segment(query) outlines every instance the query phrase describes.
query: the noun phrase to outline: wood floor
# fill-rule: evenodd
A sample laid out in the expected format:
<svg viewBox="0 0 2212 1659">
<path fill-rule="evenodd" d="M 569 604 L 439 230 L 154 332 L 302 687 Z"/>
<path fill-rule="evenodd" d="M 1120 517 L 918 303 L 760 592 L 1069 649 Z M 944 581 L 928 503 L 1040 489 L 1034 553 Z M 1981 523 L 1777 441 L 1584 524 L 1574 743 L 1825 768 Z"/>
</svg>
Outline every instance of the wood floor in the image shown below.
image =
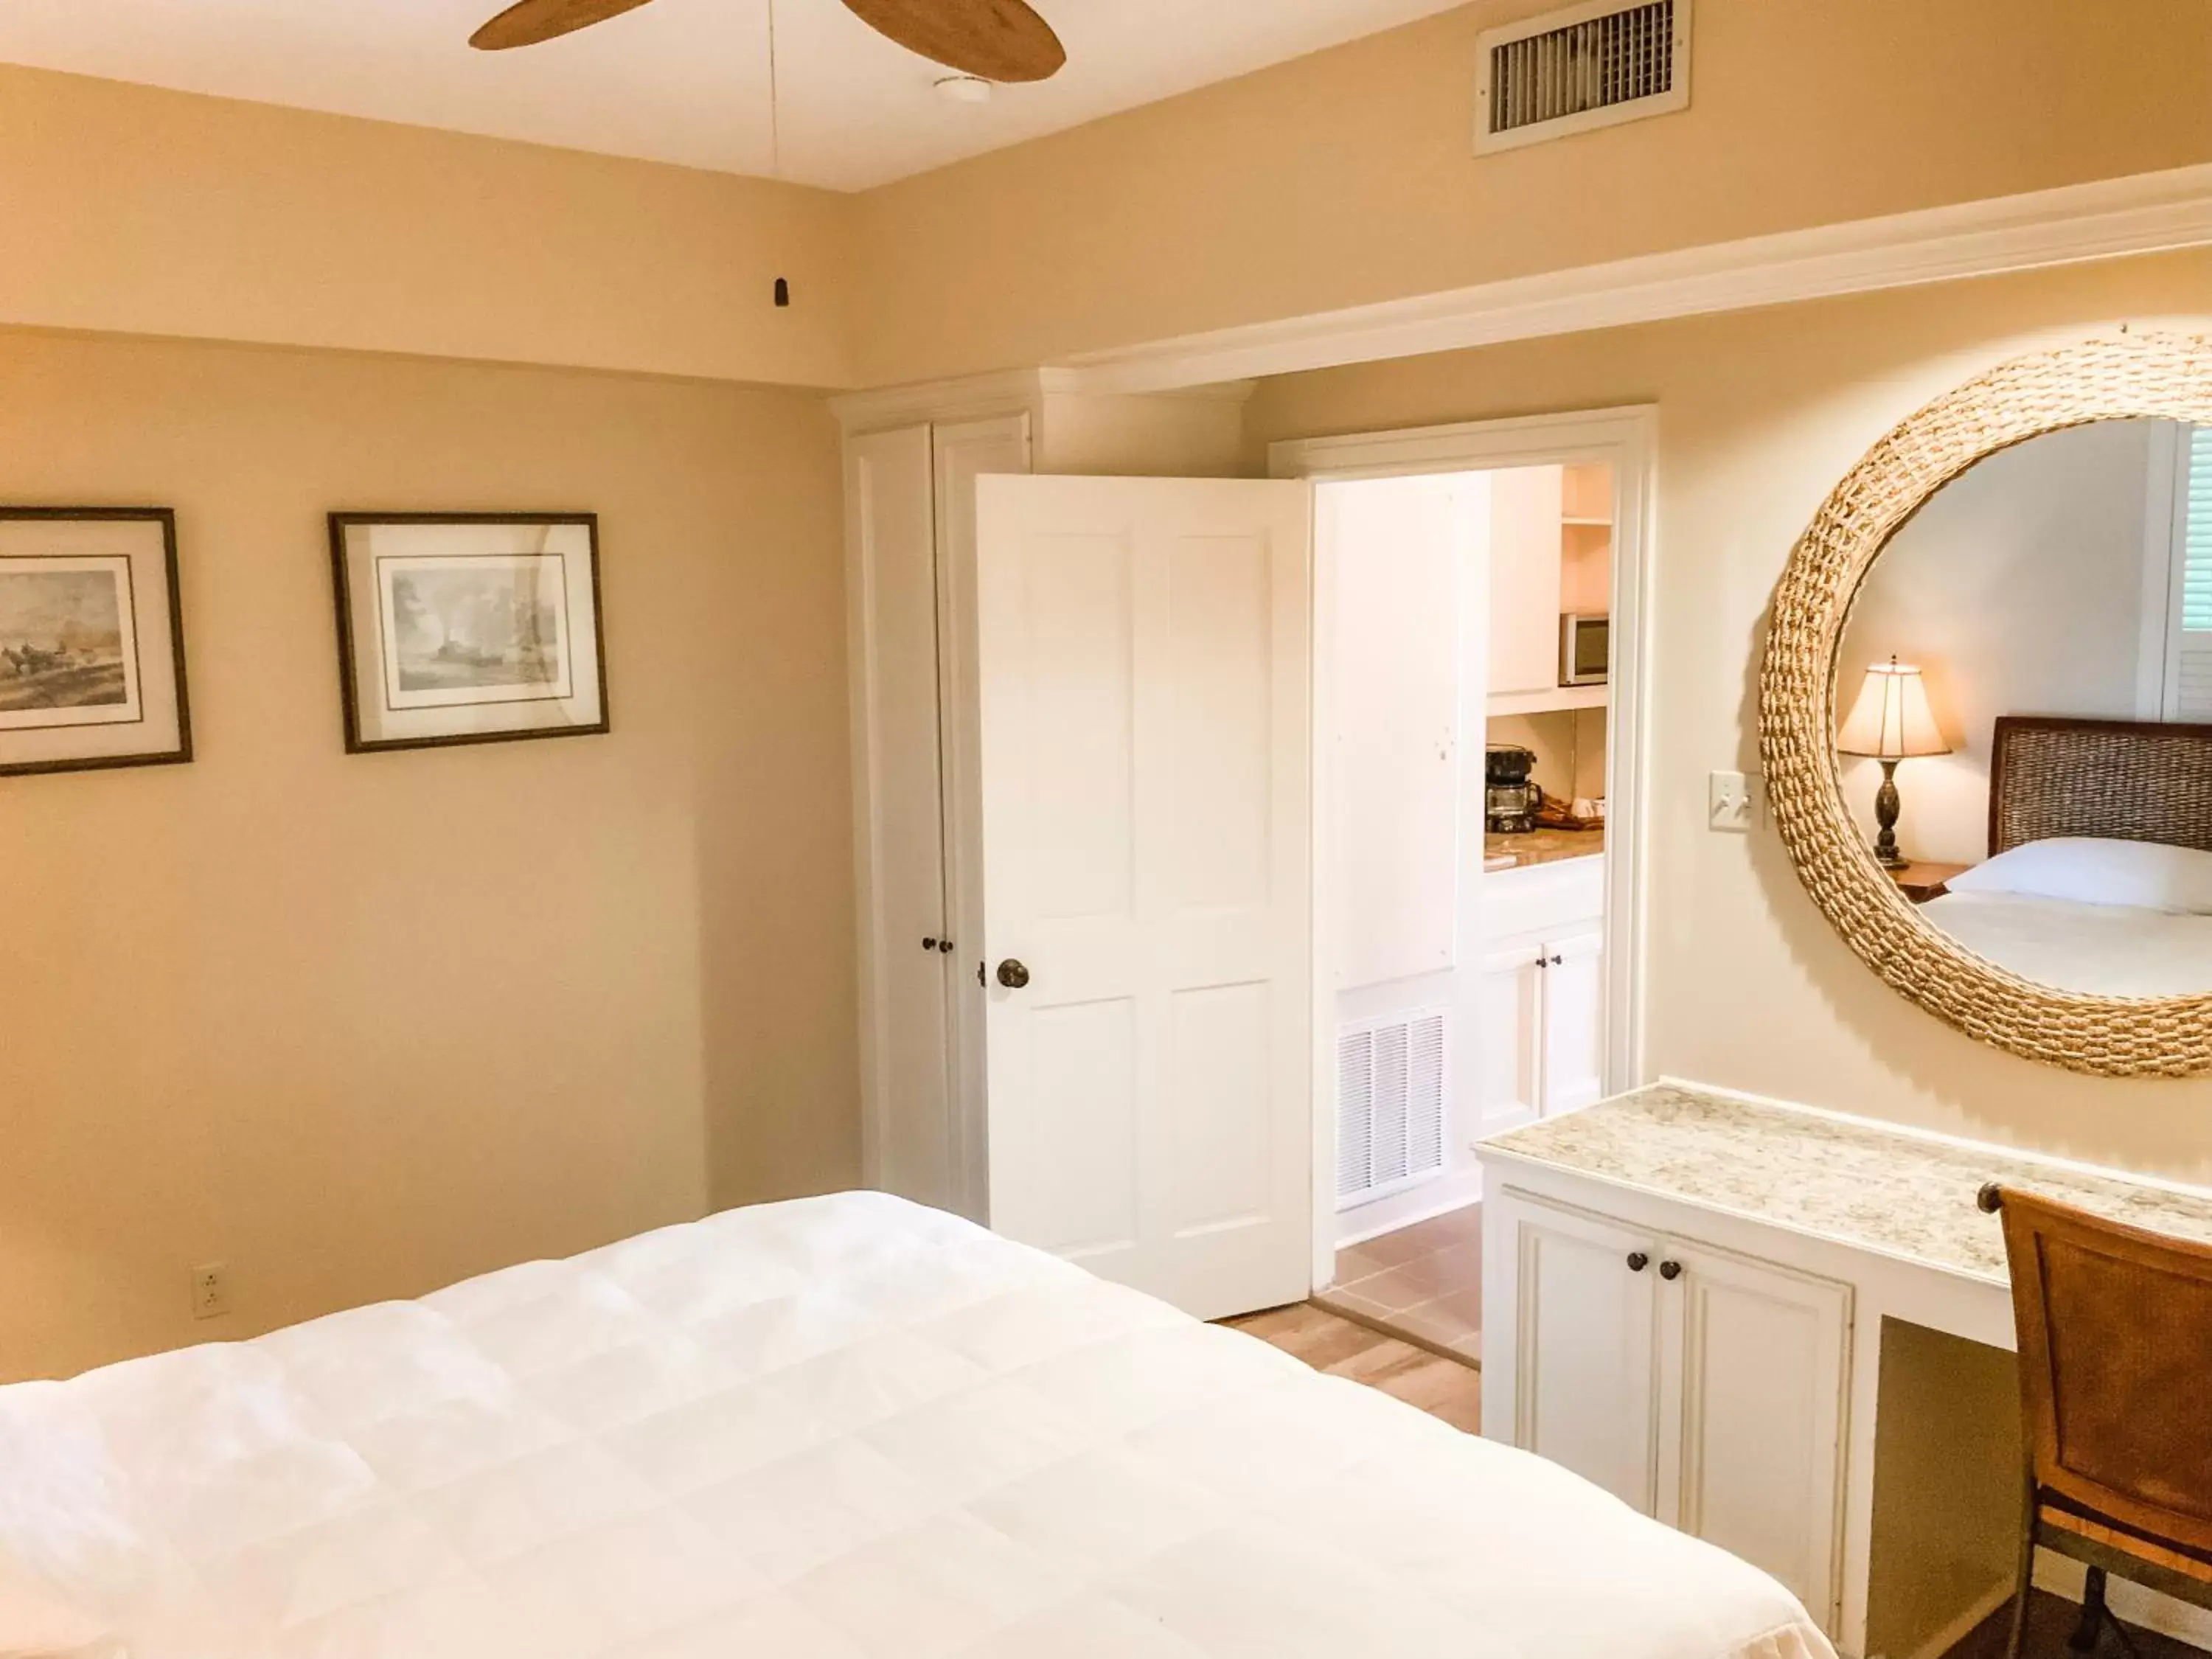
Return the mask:
<svg viewBox="0 0 2212 1659">
<path fill-rule="evenodd" d="M 2075 1627 L 2080 1611 L 2079 1605 L 2041 1590 L 2033 1594 L 2026 1650 L 2027 1659 L 2083 1659 L 2069 1647 L 2068 1639 Z M 1946 1655 L 1946 1659 L 2003 1659 L 2009 1632 L 2010 1605 L 2001 1608 Z M 2205 1659 L 2199 1650 L 2161 1635 L 2130 1627 L 2130 1635 L 2139 1659 Z M 2107 1628 L 2095 1651 L 2105 1659 L 2120 1659 L 2126 1651 Z"/>
<path fill-rule="evenodd" d="M 1473 1367 L 1395 1339 L 1308 1303 L 1221 1322 L 1271 1344 L 1326 1373 L 1368 1384 L 1471 1434 L 1479 1431 L 1480 1373 Z"/>
</svg>

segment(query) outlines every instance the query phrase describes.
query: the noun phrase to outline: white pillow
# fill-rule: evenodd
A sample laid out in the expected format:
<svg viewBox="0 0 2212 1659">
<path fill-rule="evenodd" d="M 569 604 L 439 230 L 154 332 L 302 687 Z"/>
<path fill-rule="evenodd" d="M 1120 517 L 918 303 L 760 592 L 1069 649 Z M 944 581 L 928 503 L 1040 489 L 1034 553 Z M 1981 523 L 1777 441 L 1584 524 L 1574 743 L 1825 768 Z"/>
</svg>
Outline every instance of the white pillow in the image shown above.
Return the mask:
<svg viewBox="0 0 2212 1659">
<path fill-rule="evenodd" d="M 1976 891 L 2039 896 L 2096 905 L 2135 907 L 2173 914 L 2212 915 L 2212 852 L 2155 842 L 2065 836 L 2030 842 L 2005 852 L 1948 881 L 1950 891 Z"/>
</svg>

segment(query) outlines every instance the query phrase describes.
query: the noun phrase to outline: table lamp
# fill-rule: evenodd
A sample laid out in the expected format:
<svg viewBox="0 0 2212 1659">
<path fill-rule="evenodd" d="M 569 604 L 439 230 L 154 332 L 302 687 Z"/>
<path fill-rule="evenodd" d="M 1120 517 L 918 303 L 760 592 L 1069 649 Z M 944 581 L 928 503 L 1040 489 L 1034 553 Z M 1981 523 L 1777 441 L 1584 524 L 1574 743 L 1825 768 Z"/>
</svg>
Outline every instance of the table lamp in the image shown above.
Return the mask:
<svg viewBox="0 0 2212 1659">
<path fill-rule="evenodd" d="M 1838 734 L 1837 745 L 1841 754 L 1878 759 L 1884 777 L 1875 802 L 1879 834 L 1874 849 L 1877 860 L 1887 868 L 1901 868 L 1910 862 L 1899 854 L 1895 832 L 1902 805 L 1895 781 L 1896 764 L 1902 759 L 1950 753 L 1952 749 L 1937 726 L 1929 706 L 1920 666 L 1899 663 L 1893 656 L 1887 663 L 1870 665 L 1856 704 Z"/>
</svg>

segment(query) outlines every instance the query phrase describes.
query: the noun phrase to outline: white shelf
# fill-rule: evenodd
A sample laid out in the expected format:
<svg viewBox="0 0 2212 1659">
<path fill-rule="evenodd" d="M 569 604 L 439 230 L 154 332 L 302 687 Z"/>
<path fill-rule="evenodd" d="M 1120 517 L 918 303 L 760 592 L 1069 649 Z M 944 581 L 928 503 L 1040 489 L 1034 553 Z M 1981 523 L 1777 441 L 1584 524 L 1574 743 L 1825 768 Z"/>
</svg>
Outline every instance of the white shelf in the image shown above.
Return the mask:
<svg viewBox="0 0 2212 1659">
<path fill-rule="evenodd" d="M 1562 516 L 1560 522 L 1563 526 L 1583 526 L 1611 528 L 1614 521 L 1611 518 Z"/>
<path fill-rule="evenodd" d="M 1609 687 L 1604 684 L 1514 693 L 1493 693 L 1487 698 L 1487 713 L 1492 715 L 1520 714 L 1602 708 L 1609 702 Z"/>
</svg>

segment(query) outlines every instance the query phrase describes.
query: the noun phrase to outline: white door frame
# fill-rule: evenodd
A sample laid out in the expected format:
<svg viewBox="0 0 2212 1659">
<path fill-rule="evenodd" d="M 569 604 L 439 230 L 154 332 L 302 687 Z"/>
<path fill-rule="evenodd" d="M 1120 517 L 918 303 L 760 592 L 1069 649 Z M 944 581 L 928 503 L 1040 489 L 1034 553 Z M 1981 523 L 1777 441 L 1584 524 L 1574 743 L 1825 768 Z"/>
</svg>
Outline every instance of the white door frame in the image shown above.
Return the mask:
<svg viewBox="0 0 2212 1659">
<path fill-rule="evenodd" d="M 1278 441 L 1268 447 L 1270 476 L 1322 481 L 1407 476 L 1584 462 L 1608 462 L 1614 471 L 1616 505 L 1612 556 L 1606 916 L 1606 1095 L 1621 1092 L 1650 1081 L 1644 1047 L 1645 878 L 1648 866 L 1648 684 L 1652 626 L 1650 568 L 1653 557 L 1656 408 L 1633 405 L 1380 432 Z M 1328 752 L 1318 715 L 1334 689 L 1333 635 L 1317 620 L 1335 579 L 1332 550 L 1317 538 L 1315 550 L 1314 707 L 1314 1121 L 1315 1285 L 1327 1285 L 1334 1276 L 1336 1170 L 1334 1083 L 1331 924 L 1334 894 L 1322 890 L 1332 865 L 1322 805 L 1328 798 Z"/>
</svg>

